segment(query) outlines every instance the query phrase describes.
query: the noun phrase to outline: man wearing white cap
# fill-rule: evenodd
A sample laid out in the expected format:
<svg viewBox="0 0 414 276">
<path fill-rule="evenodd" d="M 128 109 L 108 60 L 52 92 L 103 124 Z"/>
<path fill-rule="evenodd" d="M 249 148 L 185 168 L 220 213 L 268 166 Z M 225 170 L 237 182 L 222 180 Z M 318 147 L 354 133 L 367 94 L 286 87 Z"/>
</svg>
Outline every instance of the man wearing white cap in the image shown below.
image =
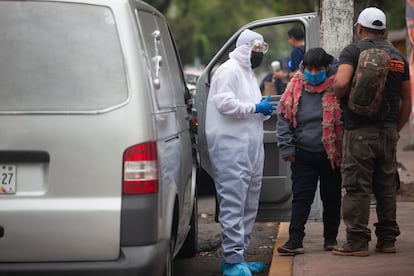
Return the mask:
<svg viewBox="0 0 414 276">
<path fill-rule="evenodd" d="M 339 58 L 340 63 L 334 85 L 334 92 L 341 101 L 341 106 L 343 110 L 344 130 L 343 145 L 343 161 L 341 166 L 342 184 L 346 191 L 342 203 L 342 212 L 343 220 L 346 226 L 346 243 L 332 251 L 334 255 L 349 256 L 369 256 L 368 244 L 371 239 L 371 231 L 368 227 L 370 209 L 371 193 L 376 197 L 376 209 L 378 222 L 374 224 L 377 239 L 375 251 L 382 253 L 396 253 L 395 241 L 400 232 L 396 219 L 396 147 L 399 136 L 399 132 L 407 121 L 410 113 L 411 103 L 408 62 L 401 53 L 385 40 L 386 30 L 386 17 L 383 11 L 374 7 L 370 7 L 363 10 L 359 15 L 356 25 L 356 33 L 358 41 L 347 46 L 342 51 Z M 384 49 L 390 55 L 389 68 L 386 78 L 381 109 L 377 116 L 371 117 L 357 114 L 350 110 L 348 103 L 352 79 L 357 66 L 360 52 L 372 48 Z"/>
<path fill-rule="evenodd" d="M 236 47 L 229 55 L 229 59 L 218 68 L 212 79 L 211 86 L 207 101 L 206 116 L 206 135 L 208 147 L 219 204 L 219 220 L 221 227 L 222 237 L 223 261 L 221 267 L 224 276 L 250 276 L 254 273 L 263 271 L 265 267 L 264 263 L 260 262 L 247 263 L 244 259 L 257 213 L 262 179 L 264 158 L 263 133 L 263 120 L 269 118 L 275 108 L 269 101 L 269 97 L 263 100 L 253 70 L 262 62 L 263 54 L 267 52 L 268 46 L 264 41 L 263 36 L 251 30 L 244 30 L 237 39 Z"/>
</svg>

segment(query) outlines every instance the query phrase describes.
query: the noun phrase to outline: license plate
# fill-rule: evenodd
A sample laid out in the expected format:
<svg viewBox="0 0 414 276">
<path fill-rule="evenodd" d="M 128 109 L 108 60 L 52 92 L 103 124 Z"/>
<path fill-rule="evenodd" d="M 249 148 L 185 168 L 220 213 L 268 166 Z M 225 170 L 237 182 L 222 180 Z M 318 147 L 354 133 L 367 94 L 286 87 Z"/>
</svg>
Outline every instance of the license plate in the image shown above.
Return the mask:
<svg viewBox="0 0 414 276">
<path fill-rule="evenodd" d="M 16 191 L 16 165 L 2 164 L 0 164 L 0 194 L 14 194 Z"/>
</svg>

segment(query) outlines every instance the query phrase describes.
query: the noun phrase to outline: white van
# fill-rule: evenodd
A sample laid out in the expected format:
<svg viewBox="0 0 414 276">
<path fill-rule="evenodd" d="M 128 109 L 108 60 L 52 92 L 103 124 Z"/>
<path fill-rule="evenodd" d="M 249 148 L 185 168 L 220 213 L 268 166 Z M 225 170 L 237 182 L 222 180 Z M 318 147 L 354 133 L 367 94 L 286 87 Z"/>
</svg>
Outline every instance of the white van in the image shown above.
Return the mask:
<svg viewBox="0 0 414 276">
<path fill-rule="evenodd" d="M 141 1 L 123 0 L 69 0 L 25 1 L 0 1 L 0 174 L 0 275 L 172 275 L 172 258 L 181 250 L 182 255 L 193 256 L 197 249 L 196 160 L 192 145 L 194 138 L 190 131 L 191 107 L 188 103 L 189 95 L 172 35 L 164 17 L 154 9 Z"/>
<path fill-rule="evenodd" d="M 263 68 L 266 69 L 271 68 L 270 63 L 276 59 L 286 60 L 279 55 L 289 56 L 291 49 L 287 41 L 287 31 L 293 27 L 299 27 L 303 29 L 305 36 L 305 50 L 319 46 L 320 41 L 319 36 L 319 19 L 316 13 L 304 13 L 306 14 L 289 15 L 258 20 L 245 25 L 233 34 L 211 60 L 200 77 L 197 83 L 196 94 L 196 104 L 198 119 L 198 133 L 197 138 L 201 171 L 205 172 L 212 176 L 205 132 L 205 120 L 206 106 L 211 80 L 215 69 L 222 63 L 228 59 L 228 55 L 235 47 L 236 41 L 241 32 L 246 29 L 251 29 L 263 35 L 265 41 L 269 43 L 269 52 L 265 54 L 262 64 L 259 69 Z M 291 183 L 289 163 L 284 161 L 279 154 L 276 138 L 276 123 L 277 117 L 274 113 L 270 120 L 264 121 L 264 139 L 265 157 L 262 187 L 257 221 L 289 221 L 291 212 Z M 319 193 L 317 191 L 309 218 L 311 220 L 321 220 L 322 206 Z M 265 72 L 255 69 L 256 78 L 260 81 L 267 72 Z M 280 95 L 271 96 L 271 101 L 276 102 L 280 100 Z"/>
</svg>

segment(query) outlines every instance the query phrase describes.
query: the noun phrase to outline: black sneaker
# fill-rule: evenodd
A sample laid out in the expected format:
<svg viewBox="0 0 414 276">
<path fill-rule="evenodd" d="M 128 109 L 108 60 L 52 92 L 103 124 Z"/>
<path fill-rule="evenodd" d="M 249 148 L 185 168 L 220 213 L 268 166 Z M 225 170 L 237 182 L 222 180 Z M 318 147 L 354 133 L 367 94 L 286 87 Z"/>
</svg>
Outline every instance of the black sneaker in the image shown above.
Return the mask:
<svg viewBox="0 0 414 276">
<path fill-rule="evenodd" d="M 325 239 L 324 246 L 324 250 L 327 251 L 331 251 L 337 246 L 337 242 L 336 239 L 327 239 L 326 241 Z"/>
<path fill-rule="evenodd" d="M 277 252 L 278 250 L 279 255 L 284 256 L 293 256 L 297 254 L 302 254 L 304 253 L 304 249 L 301 241 L 293 241 L 289 240 L 282 246 L 278 247 Z"/>
</svg>

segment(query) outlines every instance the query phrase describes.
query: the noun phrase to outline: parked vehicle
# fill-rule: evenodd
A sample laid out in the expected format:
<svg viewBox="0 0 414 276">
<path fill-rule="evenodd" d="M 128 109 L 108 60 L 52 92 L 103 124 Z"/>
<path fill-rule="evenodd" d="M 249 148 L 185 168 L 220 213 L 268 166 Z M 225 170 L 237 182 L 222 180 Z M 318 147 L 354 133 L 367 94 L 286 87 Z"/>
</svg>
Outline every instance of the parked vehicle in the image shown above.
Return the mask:
<svg viewBox="0 0 414 276">
<path fill-rule="evenodd" d="M 201 70 L 193 68 L 186 68 L 188 69 L 184 69 L 184 76 L 186 84 L 187 87 L 191 95 L 192 103 L 193 103 L 192 108 L 192 115 L 193 125 L 195 128 L 195 133 L 197 133 L 198 120 L 197 117 L 197 110 L 194 102 L 196 93 L 196 84 L 198 79 L 202 72 Z"/>
<path fill-rule="evenodd" d="M 197 249 L 196 159 L 191 143 L 195 141 L 190 129 L 191 107 L 181 65 L 170 29 L 164 17 L 155 9 L 141 1 L 123 0 L 69 0 L 25 1 L 0 1 L 0 124 L 2 128 L 0 143 L 0 167 L 2 178 L 0 193 L 0 275 L 172 275 L 172 258 L 179 253 L 184 256 L 193 256 Z"/>
<path fill-rule="evenodd" d="M 191 92 L 194 92 L 195 94 L 196 84 L 198 79 L 203 71 L 200 69 L 189 67 L 184 69 L 184 75 L 187 86 L 189 89 L 191 94 Z"/>
<path fill-rule="evenodd" d="M 290 52 L 290 47 L 287 42 L 287 30 L 293 26 L 297 26 L 303 28 L 305 35 L 306 50 L 315 47 L 319 47 L 319 20 L 316 13 L 305 13 L 307 14 L 290 15 L 259 20 L 249 23 L 241 28 L 231 36 L 206 67 L 203 73 L 198 80 L 196 90 L 196 104 L 198 119 L 198 148 L 201 166 L 208 174 L 212 175 L 205 133 L 205 120 L 206 106 L 211 80 L 215 69 L 228 58 L 228 53 L 234 49 L 236 41 L 241 32 L 246 29 L 251 29 L 263 35 L 265 41 L 269 43 L 270 47 L 269 52 L 265 54 L 263 62 L 260 68 L 267 70 L 274 59 L 286 52 Z M 291 184 L 289 163 L 285 162 L 279 154 L 276 138 L 276 124 L 277 116 L 274 115 L 268 120 L 264 122 L 264 141 L 265 153 L 264 174 L 261 193 L 258 217 L 257 221 L 289 221 L 291 210 Z M 322 207 L 320 200 L 319 193 L 316 195 L 309 219 L 320 220 Z M 255 71 L 257 80 L 260 81 L 267 72 Z M 271 96 L 271 102 L 278 102 L 281 96 Z"/>
</svg>

